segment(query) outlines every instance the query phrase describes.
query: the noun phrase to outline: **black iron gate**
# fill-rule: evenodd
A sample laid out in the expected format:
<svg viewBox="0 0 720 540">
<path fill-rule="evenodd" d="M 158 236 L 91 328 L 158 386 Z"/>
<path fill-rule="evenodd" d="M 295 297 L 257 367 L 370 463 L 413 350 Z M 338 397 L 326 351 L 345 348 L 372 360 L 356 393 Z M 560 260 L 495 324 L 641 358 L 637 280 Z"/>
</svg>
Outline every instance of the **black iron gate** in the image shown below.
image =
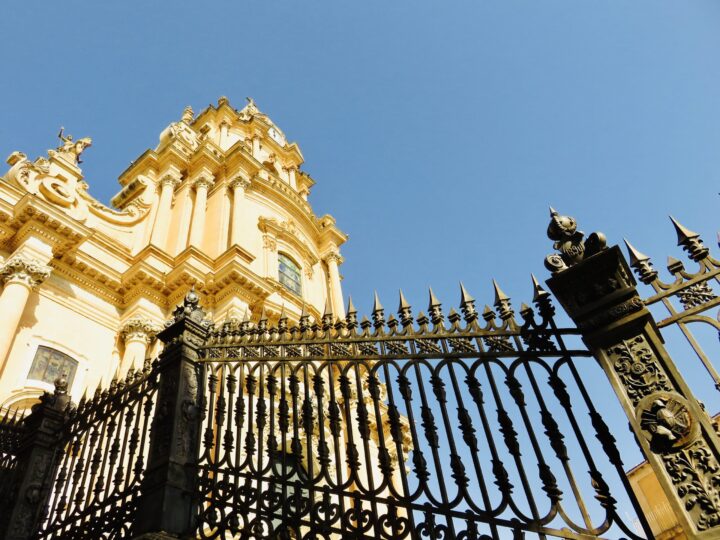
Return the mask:
<svg viewBox="0 0 720 540">
<path fill-rule="evenodd" d="M 397 316 L 387 313 L 376 296 L 370 319 L 359 320 L 351 302 L 346 317 L 338 320 L 328 309 L 318 322 L 303 313 L 295 325 L 282 315 L 278 320 L 230 321 L 212 328 L 192 290 L 159 337 L 165 345 L 159 360 L 73 406 L 61 382 L 24 420 L 6 416 L 0 423 L 0 529 L 7 538 L 165 538 L 388 538 L 478 539 L 483 538 L 650 538 L 654 534 L 629 482 L 626 469 L 644 457 L 650 463 L 687 537 L 712 538 L 720 529 L 720 442 L 708 416 L 666 352 L 646 305 L 678 298 L 682 307 L 659 325 L 682 324 L 684 334 L 712 375 L 712 359 L 686 330 L 689 322 L 707 322 L 701 312 L 720 303 L 710 288 L 720 271 L 695 233 L 678 227 L 679 242 L 701 269 L 690 274 L 673 262 L 674 284 L 661 283 L 646 257 L 631 248 L 630 261 L 642 281 L 656 288 L 647 303 L 639 297 L 628 266 L 617 247 L 606 249 L 602 235 L 581 236 L 572 220 L 554 213 L 548 233 L 558 251 L 546 261 L 554 276 L 547 283 L 577 327 L 558 327 L 549 293 L 533 278 L 533 307 L 522 304 L 516 311 L 496 283 L 493 307 L 480 308 L 462 286 L 459 307 L 446 312 L 431 290 L 427 314 L 413 311 L 401 292 Z"/>
</svg>

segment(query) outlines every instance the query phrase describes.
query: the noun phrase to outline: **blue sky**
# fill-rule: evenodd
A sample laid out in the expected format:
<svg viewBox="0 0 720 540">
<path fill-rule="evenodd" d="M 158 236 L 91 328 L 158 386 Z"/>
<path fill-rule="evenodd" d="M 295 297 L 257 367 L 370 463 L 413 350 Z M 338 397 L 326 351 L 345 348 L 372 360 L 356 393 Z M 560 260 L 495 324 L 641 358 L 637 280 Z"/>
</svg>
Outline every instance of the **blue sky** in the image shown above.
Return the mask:
<svg viewBox="0 0 720 540">
<path fill-rule="evenodd" d="M 416 309 L 426 309 L 429 284 L 448 309 L 459 302 L 459 279 L 481 303 L 492 303 L 492 276 L 518 304 L 531 299 L 530 271 L 545 279 L 543 258 L 552 248 L 545 235 L 549 205 L 576 217 L 583 231 L 603 230 L 613 244 L 627 237 L 663 270 L 666 255 L 680 256 L 668 214 L 672 214 L 715 247 L 720 197 L 720 3 L 713 1 L 617 0 L 516 0 L 437 2 L 258 2 L 83 2 L 68 0 L 61 3 L 7 2 L 1 22 L 0 155 L 19 150 L 36 157 L 55 145 L 59 125 L 76 137 L 93 136 L 94 146 L 82 156 L 90 192 L 106 203 L 117 190 L 116 178 L 144 149 L 156 146 L 158 133 L 190 104 L 198 111 L 224 94 L 239 108 L 250 95 L 303 150 L 306 170 L 318 181 L 310 198 L 317 214 L 331 213 L 350 238 L 344 249 L 344 288 L 363 312 L 369 312 L 375 288 L 388 309 L 395 309 L 400 286 Z"/>
<path fill-rule="evenodd" d="M 714 245 L 720 173 L 720 35 L 718 2 L 610 1 L 511 1 L 446 3 L 236 2 L 142 2 L 37 4 L 17 1 L 3 15 L 0 154 L 18 149 L 37 156 L 53 145 L 60 124 L 76 136 L 93 136 L 94 146 L 84 155 L 84 170 L 92 193 L 105 202 L 117 191 L 117 176 L 139 153 L 156 144 L 158 133 L 190 103 L 198 111 L 224 94 L 240 107 L 249 94 L 305 152 L 305 169 L 318 181 L 310 200 L 318 213 L 331 213 L 351 238 L 344 249 L 344 286 L 362 310 L 369 310 L 375 288 L 388 307 L 394 307 L 400 286 L 414 305 L 425 309 L 429 284 L 445 303 L 458 303 L 457 281 L 461 280 L 482 303 L 492 301 L 491 276 L 518 302 L 530 299 L 528 272 L 544 275 L 542 261 L 551 246 L 545 235 L 548 203 L 577 218 L 583 231 L 603 230 L 614 243 L 627 236 L 663 266 L 665 255 L 677 252 L 667 213 L 672 213 Z"/>
</svg>

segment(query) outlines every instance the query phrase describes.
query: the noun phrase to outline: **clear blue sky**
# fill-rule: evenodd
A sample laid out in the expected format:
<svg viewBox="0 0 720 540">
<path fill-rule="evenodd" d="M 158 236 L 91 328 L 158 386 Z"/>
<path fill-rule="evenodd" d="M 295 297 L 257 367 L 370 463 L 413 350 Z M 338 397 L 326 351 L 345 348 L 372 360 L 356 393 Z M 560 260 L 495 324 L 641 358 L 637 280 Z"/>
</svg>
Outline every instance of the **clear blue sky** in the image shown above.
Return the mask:
<svg viewBox="0 0 720 540">
<path fill-rule="evenodd" d="M 156 145 L 158 133 L 190 104 L 198 111 L 224 94 L 238 107 L 250 95 L 303 150 L 306 170 L 318 181 L 310 199 L 317 213 L 331 213 L 350 238 L 344 249 L 344 288 L 363 312 L 369 312 L 374 288 L 394 311 L 400 286 L 416 309 L 426 309 L 428 284 L 448 307 L 458 303 L 460 279 L 480 303 L 492 303 L 491 277 L 496 277 L 517 306 L 531 299 L 529 272 L 547 278 L 542 261 L 552 248 L 545 236 L 548 204 L 576 217 L 584 231 L 603 230 L 613 244 L 627 237 L 663 269 L 666 255 L 680 253 L 667 215 L 671 213 L 715 247 L 720 182 L 720 1 L 617 0 L 416 2 L 261 1 L 205 2 L 6 2 L 0 22 L 0 57 L 2 61 L 0 155 L 19 149 L 34 157 L 55 145 L 59 125 L 77 137 L 93 136 L 94 146 L 84 154 L 84 169 L 91 193 L 106 203 L 117 190 L 116 178 L 137 155 Z"/>
<path fill-rule="evenodd" d="M 117 175 L 141 152 L 157 143 L 158 133 L 190 103 L 198 111 L 224 94 L 240 107 L 249 94 L 303 150 L 306 169 L 318 181 L 310 200 L 318 213 L 331 213 L 351 238 L 344 249 L 344 287 L 363 311 L 370 309 L 373 288 L 394 310 L 400 286 L 414 305 L 425 309 L 428 284 L 445 303 L 458 303 L 457 281 L 462 279 L 480 302 L 492 301 L 490 278 L 494 276 L 517 302 L 530 299 L 529 271 L 544 275 L 542 261 L 551 246 L 545 236 L 548 203 L 577 218 L 583 231 L 603 230 L 613 243 L 626 236 L 663 266 L 666 254 L 678 252 L 667 214 L 672 213 L 714 245 L 720 185 L 720 3 L 713 1 L 506 1 L 430 2 L 79 2 L 6 4 L 0 26 L 2 63 L 0 153 L 4 156 L 17 149 L 36 156 L 55 144 L 60 124 L 77 137 L 92 136 L 95 144 L 84 156 L 84 170 L 92 193 L 105 202 L 117 191 Z"/>
<path fill-rule="evenodd" d="M 399 286 L 415 306 L 426 307 L 426 287 L 431 284 L 444 303 L 458 302 L 457 283 L 460 279 L 481 302 L 491 302 L 490 278 L 494 276 L 517 302 L 530 299 L 529 271 L 543 275 L 542 259 L 551 247 L 545 236 L 548 203 L 576 217 L 584 231 L 603 230 L 614 243 L 626 235 L 663 266 L 664 256 L 677 251 L 667 213 L 672 213 L 714 245 L 720 186 L 720 3 L 713 1 L 503 1 L 443 2 L 194 2 L 50 3 L 16 2 L 6 5 L 0 25 L 2 64 L 0 150 L 4 157 L 15 149 L 37 156 L 53 145 L 60 124 L 77 137 L 92 136 L 95 144 L 84 156 L 84 170 L 92 193 L 105 202 L 117 191 L 117 175 L 141 152 L 157 143 L 157 134 L 190 103 L 198 111 L 224 94 L 240 107 L 249 94 L 305 152 L 305 169 L 318 181 L 310 200 L 318 213 L 331 213 L 351 238 L 344 249 L 344 287 L 364 312 L 370 308 L 372 291 L 377 288 L 387 307 L 395 307 Z"/>
</svg>

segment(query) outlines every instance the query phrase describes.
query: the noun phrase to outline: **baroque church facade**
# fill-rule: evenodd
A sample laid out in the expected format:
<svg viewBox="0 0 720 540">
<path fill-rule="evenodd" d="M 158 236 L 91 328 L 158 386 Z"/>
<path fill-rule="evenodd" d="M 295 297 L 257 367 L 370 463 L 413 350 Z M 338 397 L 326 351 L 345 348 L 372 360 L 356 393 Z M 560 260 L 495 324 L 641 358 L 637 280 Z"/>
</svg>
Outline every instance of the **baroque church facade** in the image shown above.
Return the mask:
<svg viewBox="0 0 720 540">
<path fill-rule="evenodd" d="M 27 409 L 63 375 L 73 400 L 143 365 L 144 360 L 159 353 L 156 335 L 175 307 L 192 287 L 198 292 L 214 321 L 264 317 L 272 321 L 284 315 L 297 320 L 303 311 L 317 319 L 327 307 L 337 316 L 344 316 L 339 266 L 343 260 L 339 250 L 347 238 L 330 215 L 316 216 L 307 200 L 314 181 L 301 167 L 304 158 L 297 144 L 287 141 L 281 129 L 248 98 L 247 106 L 238 111 L 223 97 L 197 115 L 187 106 L 180 120 L 163 129 L 156 148 L 145 151 L 118 177 L 121 188 L 108 207 L 91 196 L 81 170 L 81 154 L 92 144 L 89 138 L 74 140 L 60 131 L 60 145 L 34 161 L 18 150 L 7 157 L 9 168 L 0 179 L 0 355 L 0 409 Z"/>
</svg>

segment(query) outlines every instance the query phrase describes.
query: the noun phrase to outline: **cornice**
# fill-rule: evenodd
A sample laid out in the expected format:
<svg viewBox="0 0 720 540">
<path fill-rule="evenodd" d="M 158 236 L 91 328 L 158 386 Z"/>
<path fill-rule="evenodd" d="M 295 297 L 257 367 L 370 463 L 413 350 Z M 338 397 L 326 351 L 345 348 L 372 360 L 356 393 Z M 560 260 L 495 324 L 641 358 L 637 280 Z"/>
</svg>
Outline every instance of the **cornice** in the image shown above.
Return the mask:
<svg viewBox="0 0 720 540">
<path fill-rule="evenodd" d="M 152 149 L 147 149 L 144 153 L 131 163 L 119 176 L 118 180 L 121 186 L 124 187 L 132 180 L 140 174 L 146 174 L 148 170 L 149 170 L 157 174 L 158 166 L 158 154 Z"/>
<path fill-rule="evenodd" d="M 19 200 L 13 209 L 13 216 L 10 226 L 16 231 L 10 241 L 13 246 L 18 246 L 27 236 L 39 236 L 51 246 L 55 255 L 61 254 L 78 245 L 93 234 L 93 230 L 36 196 L 28 193 Z"/>
</svg>

